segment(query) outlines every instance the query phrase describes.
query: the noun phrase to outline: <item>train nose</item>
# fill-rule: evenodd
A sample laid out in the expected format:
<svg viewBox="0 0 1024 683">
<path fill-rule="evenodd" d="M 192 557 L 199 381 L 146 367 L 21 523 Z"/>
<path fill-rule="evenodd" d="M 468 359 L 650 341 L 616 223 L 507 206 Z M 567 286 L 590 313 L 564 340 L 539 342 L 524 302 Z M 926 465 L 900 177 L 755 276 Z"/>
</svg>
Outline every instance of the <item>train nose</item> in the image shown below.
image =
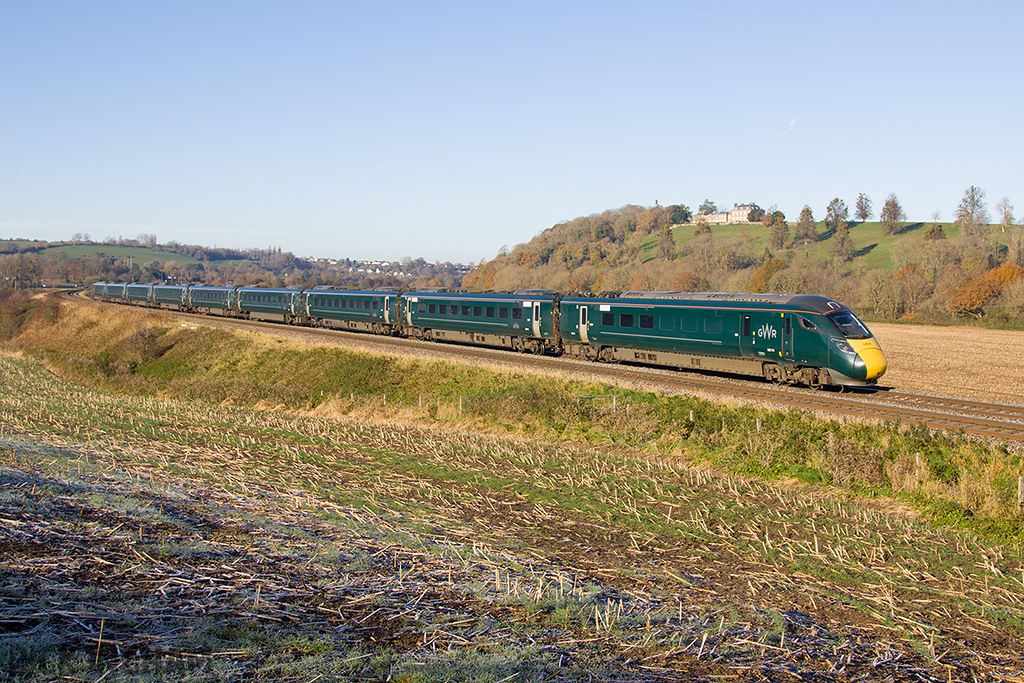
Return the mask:
<svg viewBox="0 0 1024 683">
<path fill-rule="evenodd" d="M 865 375 L 864 379 L 869 381 L 874 380 L 880 377 L 886 372 L 887 366 L 887 359 L 875 340 L 865 340 L 856 346 L 861 347 L 856 349 L 858 359 L 855 364 L 857 367 L 863 365 Z"/>
</svg>

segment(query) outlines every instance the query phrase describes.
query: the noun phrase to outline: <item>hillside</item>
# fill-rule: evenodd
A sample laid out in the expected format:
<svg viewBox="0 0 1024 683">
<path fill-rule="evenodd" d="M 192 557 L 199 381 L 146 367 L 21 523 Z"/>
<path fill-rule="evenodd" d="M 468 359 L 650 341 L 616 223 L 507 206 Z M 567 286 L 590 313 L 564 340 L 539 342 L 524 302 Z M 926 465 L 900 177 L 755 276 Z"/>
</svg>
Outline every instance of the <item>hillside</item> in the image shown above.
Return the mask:
<svg viewBox="0 0 1024 683">
<path fill-rule="evenodd" d="M 462 282 L 465 287 L 479 289 L 549 288 L 561 291 L 602 292 L 637 290 L 814 292 L 846 302 L 871 320 L 934 322 L 981 320 L 993 325 L 1019 327 L 1024 323 L 1024 226 L 984 226 L 965 235 L 955 223 L 903 222 L 894 234 L 887 234 L 883 222 L 844 222 L 849 239 L 841 246 L 835 230 L 816 220 L 810 233 L 797 238 L 797 224 L 785 223 L 778 229 L 756 224 L 713 225 L 700 228 L 697 223 L 672 224 L 673 207 L 643 207 L 631 205 L 557 224 L 472 270 Z"/>
</svg>

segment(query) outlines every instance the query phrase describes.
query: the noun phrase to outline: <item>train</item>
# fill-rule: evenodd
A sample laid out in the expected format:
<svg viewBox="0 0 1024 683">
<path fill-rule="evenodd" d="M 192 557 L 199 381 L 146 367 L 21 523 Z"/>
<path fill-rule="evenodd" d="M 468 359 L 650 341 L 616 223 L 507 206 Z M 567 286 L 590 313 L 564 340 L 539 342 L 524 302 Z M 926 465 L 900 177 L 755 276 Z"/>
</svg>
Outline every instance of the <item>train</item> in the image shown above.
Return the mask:
<svg viewBox="0 0 1024 683">
<path fill-rule="evenodd" d="M 799 384 L 817 388 L 874 387 L 887 369 L 887 358 L 872 333 L 850 308 L 828 297 L 812 295 L 639 291 L 597 296 L 565 295 L 544 289 L 524 289 L 506 292 L 472 292 L 444 288 L 349 290 L 322 288 L 281 288 L 96 282 L 91 295 L 98 300 L 212 315 L 510 349 L 525 353 L 575 357 L 601 362 L 622 362 L 690 370 L 759 376 L 778 384 Z"/>
</svg>

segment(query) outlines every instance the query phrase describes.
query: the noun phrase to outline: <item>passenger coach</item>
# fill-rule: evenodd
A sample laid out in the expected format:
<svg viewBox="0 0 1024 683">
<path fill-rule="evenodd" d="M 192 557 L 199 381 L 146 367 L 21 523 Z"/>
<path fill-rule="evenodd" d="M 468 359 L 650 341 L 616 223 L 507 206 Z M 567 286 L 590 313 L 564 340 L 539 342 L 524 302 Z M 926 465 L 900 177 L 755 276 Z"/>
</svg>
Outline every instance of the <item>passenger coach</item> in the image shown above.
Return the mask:
<svg viewBox="0 0 1024 683">
<path fill-rule="evenodd" d="M 540 354 L 557 351 L 557 329 L 554 318 L 557 307 L 557 296 L 545 290 L 519 290 L 509 293 L 471 293 L 437 289 L 422 289 L 401 295 L 401 305 L 407 333 L 422 339 L 496 346 Z"/>
</svg>

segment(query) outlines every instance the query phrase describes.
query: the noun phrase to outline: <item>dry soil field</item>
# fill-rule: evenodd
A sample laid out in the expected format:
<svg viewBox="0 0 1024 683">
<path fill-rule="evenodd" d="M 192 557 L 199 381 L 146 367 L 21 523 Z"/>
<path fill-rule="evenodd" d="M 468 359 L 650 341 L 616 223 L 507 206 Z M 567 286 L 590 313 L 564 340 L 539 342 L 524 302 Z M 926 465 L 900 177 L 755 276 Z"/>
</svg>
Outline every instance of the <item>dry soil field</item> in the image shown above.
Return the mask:
<svg viewBox="0 0 1024 683">
<path fill-rule="evenodd" d="M 870 325 L 889 360 L 889 368 L 881 383 L 905 391 L 934 393 L 1004 403 L 1021 404 L 1024 388 L 1024 332 L 958 327 L 940 327 L 875 323 Z"/>
</svg>

